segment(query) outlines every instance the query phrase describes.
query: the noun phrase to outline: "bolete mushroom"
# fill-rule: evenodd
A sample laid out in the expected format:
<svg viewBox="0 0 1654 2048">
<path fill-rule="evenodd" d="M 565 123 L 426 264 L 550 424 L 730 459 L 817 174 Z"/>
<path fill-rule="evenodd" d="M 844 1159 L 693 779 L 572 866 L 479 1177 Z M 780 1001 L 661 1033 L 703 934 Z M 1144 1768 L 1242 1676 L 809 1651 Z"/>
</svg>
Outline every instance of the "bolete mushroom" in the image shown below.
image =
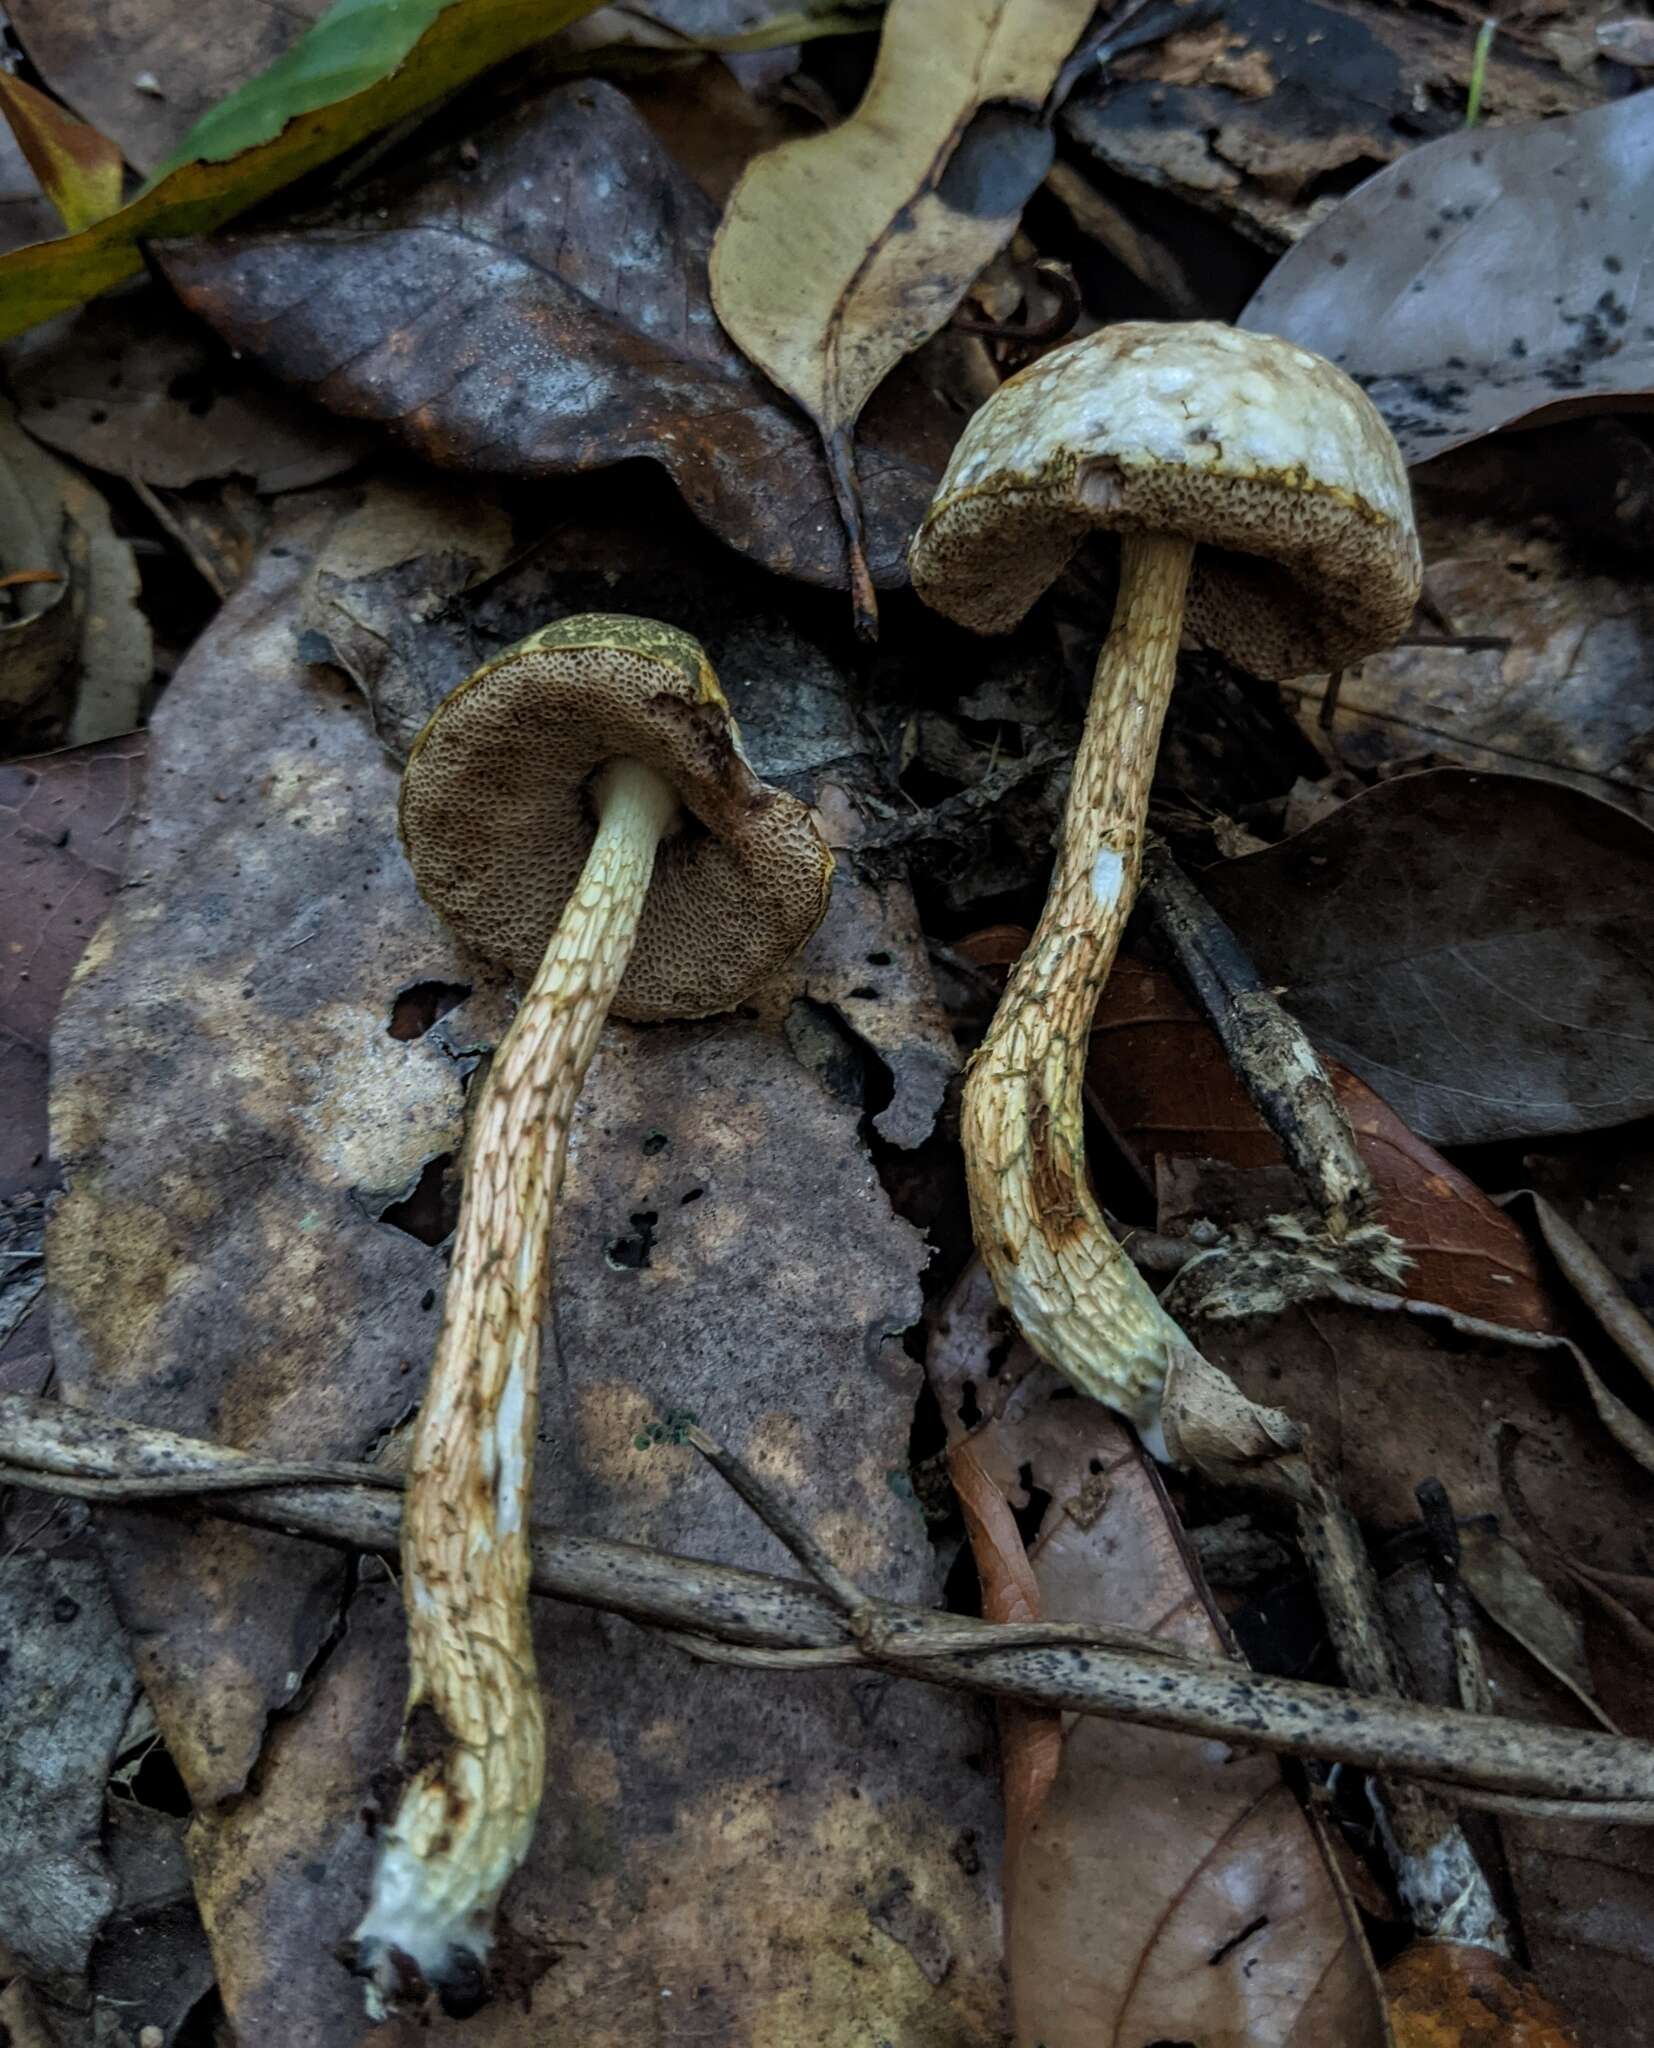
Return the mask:
<svg viewBox="0 0 1654 2048">
<path fill-rule="evenodd" d="M 1083 1389 L 1124 1414 L 1159 1452 L 1159 1397 L 1172 1347 L 1185 1340 L 1109 1232 L 1086 1180 L 1081 1088 L 1089 1027 L 1136 893 L 1154 762 L 1183 627 L 1265 680 L 1340 667 L 1393 642 L 1407 626 L 1420 589 L 1421 566 L 1404 464 L 1385 423 L 1365 394 L 1336 367 L 1292 343 L 1211 323 L 1131 323 L 1104 329 L 1047 355 L 999 388 L 967 425 L 911 550 L 912 581 L 928 604 L 981 633 L 1012 629 L 1093 533 L 1118 536 L 1119 592 L 1112 628 L 1100 654 L 1047 903 L 966 1079 L 962 1126 L 974 1231 L 998 1295 L 1036 1351 Z"/>
<path fill-rule="evenodd" d="M 708 1015 L 740 1003 L 801 945 L 824 914 L 833 862 L 804 804 L 756 779 L 704 650 L 682 631 L 641 618 L 597 615 L 568 618 L 529 637 L 450 693 L 418 737 L 401 783 L 400 832 L 421 894 L 475 952 L 509 965 L 525 993 L 498 1049 L 475 1121 L 439 1339 L 413 1446 L 401 1541 L 411 1670 L 401 1754 L 408 1782 L 381 1840 L 369 1908 L 357 1931 L 357 1961 L 375 2014 L 435 1991 L 452 2014 L 479 2004 L 496 1900 L 527 1850 L 543 1788 L 546 1742 L 528 1616 L 529 1506 L 552 1229 L 573 1107 L 607 1015 L 643 1022 Z"/>
</svg>

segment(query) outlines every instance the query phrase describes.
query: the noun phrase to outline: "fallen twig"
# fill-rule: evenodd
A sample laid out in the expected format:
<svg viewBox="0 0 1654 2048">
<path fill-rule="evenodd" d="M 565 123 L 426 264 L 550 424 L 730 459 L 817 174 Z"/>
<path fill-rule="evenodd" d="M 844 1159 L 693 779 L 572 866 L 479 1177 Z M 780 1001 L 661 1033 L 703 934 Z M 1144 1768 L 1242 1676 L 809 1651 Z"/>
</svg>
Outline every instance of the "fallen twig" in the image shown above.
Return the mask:
<svg viewBox="0 0 1654 2048">
<path fill-rule="evenodd" d="M 833 1652 L 835 1660 L 1065 1711 L 1101 1714 L 1248 1747 L 1326 1759 L 1453 1786 L 1461 1803 L 1543 1800 L 1547 1816 L 1654 1824 L 1654 1745 L 1620 1737 L 1390 1701 L 1220 1665 L 1069 1640 L 1004 1646 L 1005 1632 L 989 1624 L 880 1600 L 869 1605 L 877 1626 L 859 1643 L 837 1601 L 815 1585 L 633 1546 L 541 1528 L 532 1540 L 532 1588 L 537 1594 L 626 1616 L 646 1625 L 767 1652 Z M 0 1397 L 0 1483 L 108 1502 L 159 1502 L 159 1485 L 177 1481 L 187 1509 L 389 1557 L 398 1553 L 398 1475 L 359 1467 L 279 1466 L 227 1447 L 95 1416 L 27 1396 Z M 234 1492 L 207 1486 L 207 1476 L 241 1482 Z M 331 1469 L 344 1477 L 323 1482 L 312 1475 Z"/>
<path fill-rule="evenodd" d="M 1252 1102 L 1281 1145 L 1335 1241 L 1372 1212 L 1375 1191 L 1348 1119 L 1310 1040 L 1264 981 L 1238 938 L 1199 893 L 1161 843 L 1151 840 L 1146 852 L 1142 896 L 1200 1008 L 1218 1035 Z"/>
</svg>

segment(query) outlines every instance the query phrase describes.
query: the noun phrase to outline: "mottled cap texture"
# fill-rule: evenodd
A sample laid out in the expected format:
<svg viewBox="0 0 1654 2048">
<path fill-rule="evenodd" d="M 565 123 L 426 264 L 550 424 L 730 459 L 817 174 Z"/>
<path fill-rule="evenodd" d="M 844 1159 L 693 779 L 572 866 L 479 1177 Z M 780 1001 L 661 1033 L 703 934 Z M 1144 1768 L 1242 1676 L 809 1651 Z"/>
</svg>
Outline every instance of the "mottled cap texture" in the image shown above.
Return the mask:
<svg viewBox="0 0 1654 2048">
<path fill-rule="evenodd" d="M 967 424 L 910 553 L 913 583 L 927 604 L 981 633 L 1014 627 L 1092 532 L 1180 535 L 1197 546 L 1185 617 L 1200 638 L 1252 673 L 1273 679 L 1343 666 L 1390 644 L 1406 630 L 1418 595 L 1422 570 L 1405 466 L 1380 412 L 1354 382 L 1332 364 L 1285 340 L 1204 323 L 1114 325 L 1054 351 L 1006 382 Z"/>
<path fill-rule="evenodd" d="M 658 622 L 616 615 L 584 615 L 557 622 L 521 642 L 448 694 L 418 738 L 403 776 L 399 815 L 402 839 L 421 893 L 457 935 L 481 955 L 506 963 L 523 987 L 534 977 L 597 833 L 591 786 L 603 765 L 623 757 L 641 761 L 671 782 L 683 807 L 678 822 L 660 844 L 632 955 L 612 1010 L 638 1022 L 713 1014 L 739 1003 L 780 967 L 811 933 L 825 911 L 833 863 L 806 804 L 759 781 L 741 751 L 738 731 L 703 649 L 688 635 Z"/>
</svg>

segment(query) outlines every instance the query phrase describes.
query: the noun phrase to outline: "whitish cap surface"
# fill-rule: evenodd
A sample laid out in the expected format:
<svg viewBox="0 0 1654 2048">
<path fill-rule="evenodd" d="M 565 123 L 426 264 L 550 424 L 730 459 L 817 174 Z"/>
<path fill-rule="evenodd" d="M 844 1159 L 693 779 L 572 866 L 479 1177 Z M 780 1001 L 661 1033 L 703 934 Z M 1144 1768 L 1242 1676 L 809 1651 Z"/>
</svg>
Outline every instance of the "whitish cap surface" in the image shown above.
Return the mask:
<svg viewBox="0 0 1654 2048">
<path fill-rule="evenodd" d="M 1256 675 L 1275 678 L 1342 666 L 1391 643 L 1406 629 L 1419 591 L 1421 563 L 1404 463 L 1386 424 L 1362 390 L 1338 368 L 1289 341 L 1203 323 L 1114 325 L 1054 351 L 1008 381 L 969 421 L 911 550 L 913 582 L 926 603 L 979 632 L 1009 631 L 1056 578 L 1092 531 L 1177 534 L 1197 545 L 1185 617 L 1198 636 Z"/>
<path fill-rule="evenodd" d="M 483 956 L 505 962 L 525 987 L 537 969 L 596 837 L 592 783 L 604 764 L 623 757 L 641 761 L 671 782 L 684 810 L 662 842 L 614 1014 L 637 1022 L 712 1014 L 743 1001 L 805 941 L 825 910 L 833 862 L 805 804 L 760 782 L 740 751 L 738 731 L 703 649 L 688 635 L 658 622 L 616 615 L 586 615 L 563 620 L 527 638 L 450 693 L 421 732 L 404 772 L 399 813 L 402 838 L 421 893 L 455 933 Z"/>
</svg>

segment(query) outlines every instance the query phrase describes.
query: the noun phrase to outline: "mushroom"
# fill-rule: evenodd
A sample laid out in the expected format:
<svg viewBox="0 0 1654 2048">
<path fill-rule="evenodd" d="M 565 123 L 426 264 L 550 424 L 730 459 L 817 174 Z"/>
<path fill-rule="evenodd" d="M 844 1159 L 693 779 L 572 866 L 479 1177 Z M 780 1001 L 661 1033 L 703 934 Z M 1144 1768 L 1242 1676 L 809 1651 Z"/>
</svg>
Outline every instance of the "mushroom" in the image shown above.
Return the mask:
<svg viewBox="0 0 1654 2048">
<path fill-rule="evenodd" d="M 825 911 L 833 861 L 804 804 L 756 779 L 704 650 L 686 634 L 647 619 L 596 615 L 566 619 L 527 638 L 449 694 L 420 734 L 402 780 L 399 829 L 420 893 L 475 952 L 509 965 L 525 994 L 496 1055 L 474 1124 L 440 1335 L 413 1446 L 401 1540 L 411 1673 L 400 1754 L 408 1782 L 380 1845 L 369 1908 L 357 1931 L 356 1963 L 374 2016 L 434 1991 L 451 2014 L 479 2005 L 496 1901 L 529 1846 L 545 1775 L 545 1733 L 528 1619 L 528 1538 L 539 1368 L 554 1216 L 574 1105 L 607 1015 L 641 1022 L 703 1016 L 735 1006 L 801 946 Z"/>
<path fill-rule="evenodd" d="M 1336 367 L 1288 341 L 1205 323 L 1123 323 L 1055 350 L 1007 382 L 977 412 L 962 435 L 910 553 L 914 587 L 931 606 L 981 633 L 1011 630 L 1094 532 L 1118 535 L 1119 599 L 1097 666 L 1047 903 L 967 1076 L 961 1124 L 974 1230 L 997 1293 L 1037 1353 L 1130 1420 L 1160 1456 L 1159 1393 L 1173 1349 L 1187 1342 L 1108 1231 L 1085 1175 L 1082 1081 L 1090 1025 L 1136 893 L 1154 763 L 1183 627 L 1266 680 L 1341 667 L 1394 641 L 1410 622 L 1422 572 L 1404 464 L 1383 419 L 1362 391 Z"/>
</svg>

